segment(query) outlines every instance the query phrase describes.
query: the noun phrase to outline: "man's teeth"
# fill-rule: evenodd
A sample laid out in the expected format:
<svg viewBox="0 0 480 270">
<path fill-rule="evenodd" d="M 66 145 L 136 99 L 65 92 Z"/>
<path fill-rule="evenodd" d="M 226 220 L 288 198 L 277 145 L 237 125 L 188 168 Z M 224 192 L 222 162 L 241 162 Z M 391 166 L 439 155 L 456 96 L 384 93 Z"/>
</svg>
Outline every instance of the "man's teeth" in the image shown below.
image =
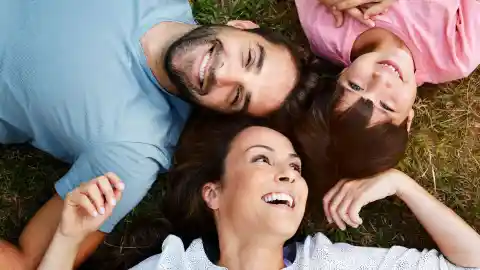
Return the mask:
<svg viewBox="0 0 480 270">
<path fill-rule="evenodd" d="M 401 77 L 399 73 L 396 69 L 396 68 L 390 65 L 386 64 L 382 64 L 383 66 L 388 68 L 392 70 L 399 78 Z"/>
<path fill-rule="evenodd" d="M 277 202 L 281 203 L 282 202 L 287 203 L 285 204 L 291 208 L 293 208 L 294 204 L 294 200 L 293 199 L 289 194 L 283 193 L 270 193 L 262 198 L 265 202 L 270 203 Z"/>
<path fill-rule="evenodd" d="M 205 70 L 210 59 L 210 52 L 204 56 L 204 57 L 200 65 L 199 72 L 200 83 L 203 84 L 203 82 L 205 74 Z"/>
</svg>

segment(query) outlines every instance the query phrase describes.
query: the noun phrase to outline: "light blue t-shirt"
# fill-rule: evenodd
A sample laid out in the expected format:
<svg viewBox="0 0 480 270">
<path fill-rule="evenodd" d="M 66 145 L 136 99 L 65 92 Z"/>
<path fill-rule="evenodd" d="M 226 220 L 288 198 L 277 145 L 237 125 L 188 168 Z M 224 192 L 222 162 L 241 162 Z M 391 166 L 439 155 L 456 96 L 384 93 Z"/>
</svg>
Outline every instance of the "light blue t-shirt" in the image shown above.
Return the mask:
<svg viewBox="0 0 480 270">
<path fill-rule="evenodd" d="M 1 0 L 0 5 L 0 144 L 28 142 L 60 159 L 73 164 L 69 172 L 56 183 L 56 190 L 62 197 L 79 184 L 110 171 L 116 173 L 125 183 L 126 187 L 123 198 L 101 230 L 107 233 L 142 199 L 159 173 L 169 168 L 173 149 L 189 113 L 189 105 L 162 89 L 148 67 L 139 39 L 152 27 L 163 21 L 194 22 L 188 0 Z"/>
</svg>

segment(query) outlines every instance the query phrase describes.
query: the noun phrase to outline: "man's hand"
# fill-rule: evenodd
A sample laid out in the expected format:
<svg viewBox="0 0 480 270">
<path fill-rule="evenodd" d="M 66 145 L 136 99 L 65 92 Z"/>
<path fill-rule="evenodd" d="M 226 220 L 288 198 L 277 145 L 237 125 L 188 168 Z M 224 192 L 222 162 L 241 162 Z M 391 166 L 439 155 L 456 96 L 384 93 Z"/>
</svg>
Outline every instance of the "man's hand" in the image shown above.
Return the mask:
<svg viewBox="0 0 480 270">
<path fill-rule="evenodd" d="M 83 184 L 68 194 L 65 199 L 62 217 L 59 227 L 59 232 L 64 236 L 82 239 L 92 232 L 96 231 L 111 214 L 115 206 L 120 199 L 125 186 L 118 177 L 112 173 L 108 173 L 103 176 L 94 179 L 88 182 Z"/>
<path fill-rule="evenodd" d="M 388 197 L 397 193 L 405 182 L 405 176 L 402 172 L 392 169 L 387 171 L 366 179 L 354 180 L 341 180 L 326 194 L 323 200 L 323 206 L 326 217 L 329 223 L 335 222 L 340 229 L 345 230 L 347 224 L 355 228 L 359 226 L 362 222 L 359 213 L 362 207 L 372 202 Z"/>
</svg>

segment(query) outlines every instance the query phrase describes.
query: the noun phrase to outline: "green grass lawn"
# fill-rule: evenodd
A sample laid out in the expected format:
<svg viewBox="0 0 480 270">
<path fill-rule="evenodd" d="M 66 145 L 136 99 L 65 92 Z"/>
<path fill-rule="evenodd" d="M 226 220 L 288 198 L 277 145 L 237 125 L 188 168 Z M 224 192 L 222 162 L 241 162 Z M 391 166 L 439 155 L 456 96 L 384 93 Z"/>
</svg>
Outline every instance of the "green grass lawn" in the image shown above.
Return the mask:
<svg viewBox="0 0 480 270">
<path fill-rule="evenodd" d="M 480 226 L 480 70 L 468 78 L 460 81 L 440 86 L 427 86 L 422 88 L 415 106 L 417 115 L 414 121 L 411 139 L 406 159 L 398 166 L 417 180 L 439 199 L 452 208 L 478 231 Z M 0 146 L 0 238 L 16 242 L 25 223 L 53 193 L 53 183 L 57 180 L 68 170 L 68 166 L 59 162 L 48 156 L 26 146 Z M 431 240 L 407 208 L 399 200 L 389 199 L 371 204 L 362 211 L 364 223 L 361 227 L 343 232 L 318 224 L 317 229 L 326 233 L 334 240 L 362 245 L 387 247 L 393 245 L 405 245 L 415 247 L 434 247 Z M 249 19 L 277 29 L 299 44 L 306 44 L 298 22 L 293 0 L 238 0 L 234 1 L 214 0 L 193 1 L 194 14 L 200 23 L 224 23 L 230 19 Z M 103 254 L 110 253 L 120 258 L 132 250 L 142 247 L 142 242 L 151 238 L 146 231 L 143 236 L 132 240 L 128 234 L 143 220 L 155 221 L 161 225 L 162 216 L 158 209 L 158 202 L 164 191 L 161 180 L 155 186 L 145 200 L 122 223 L 114 234 L 107 239 L 96 257 L 105 260 Z M 95 269 L 116 268 L 110 263 L 110 267 L 91 267 Z M 83 268 L 90 269 L 88 265 Z"/>
</svg>

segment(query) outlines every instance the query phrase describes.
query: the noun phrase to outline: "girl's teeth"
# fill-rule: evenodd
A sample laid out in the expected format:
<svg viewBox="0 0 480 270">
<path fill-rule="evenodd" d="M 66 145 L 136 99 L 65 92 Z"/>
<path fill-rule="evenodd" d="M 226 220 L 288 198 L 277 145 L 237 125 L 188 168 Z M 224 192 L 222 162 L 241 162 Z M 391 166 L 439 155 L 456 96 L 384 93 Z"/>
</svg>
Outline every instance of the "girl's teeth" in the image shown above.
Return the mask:
<svg viewBox="0 0 480 270">
<path fill-rule="evenodd" d="M 400 75 L 398 71 L 392 66 L 387 64 L 384 64 L 382 65 L 390 69 L 394 72 L 395 72 L 395 73 L 399 78 L 400 76 Z"/>
</svg>

